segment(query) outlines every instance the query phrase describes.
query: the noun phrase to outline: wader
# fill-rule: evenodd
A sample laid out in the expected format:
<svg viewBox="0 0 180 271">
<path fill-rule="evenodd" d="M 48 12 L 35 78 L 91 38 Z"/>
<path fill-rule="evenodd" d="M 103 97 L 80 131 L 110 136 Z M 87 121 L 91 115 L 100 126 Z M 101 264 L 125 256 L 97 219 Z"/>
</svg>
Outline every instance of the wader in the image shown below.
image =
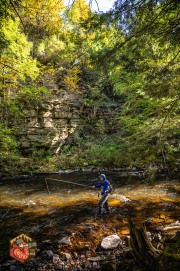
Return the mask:
<svg viewBox="0 0 180 271">
<path fill-rule="evenodd" d="M 104 207 L 106 211 L 110 211 L 110 208 L 108 204 L 109 193 L 104 193 L 106 194 L 102 195 L 101 199 L 99 200 L 98 207 L 98 213 L 101 214 L 102 214 L 102 211 L 103 207 Z"/>
</svg>

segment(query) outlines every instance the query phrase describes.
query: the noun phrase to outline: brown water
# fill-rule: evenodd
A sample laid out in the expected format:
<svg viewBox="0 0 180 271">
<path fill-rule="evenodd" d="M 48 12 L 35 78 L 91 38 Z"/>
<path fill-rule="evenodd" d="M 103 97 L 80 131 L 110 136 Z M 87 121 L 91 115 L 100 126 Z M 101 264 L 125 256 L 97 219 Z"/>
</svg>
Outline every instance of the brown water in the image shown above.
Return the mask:
<svg viewBox="0 0 180 271">
<path fill-rule="evenodd" d="M 96 183 L 97 174 L 93 173 L 77 173 L 53 175 L 47 177 L 50 178 L 73 182 L 86 185 L 86 187 L 50 180 L 48 182 L 50 194 L 48 192 L 45 180 L 45 176 L 35 177 L 25 180 L 21 179 L 14 181 L 10 180 L 0 181 L 0 257 L 4 257 L 8 255 L 9 247 L 9 240 L 22 233 L 26 234 L 36 240 L 40 247 L 43 241 L 49 239 L 53 241 L 60 240 L 63 236 L 71 235 L 73 231 L 85 229 L 89 225 L 96 227 L 97 240 L 106 234 L 112 233 L 112 231 L 116 232 L 121 235 L 128 235 L 127 217 L 132 217 L 140 224 L 148 218 L 152 218 L 154 226 L 165 223 L 177 221 L 179 218 L 179 211 L 180 201 L 179 197 L 180 187 L 179 182 L 175 181 L 157 181 L 152 184 L 148 184 L 143 180 L 123 179 L 120 173 L 112 172 L 108 174 L 115 190 L 111 196 L 109 202 L 112 208 L 112 213 L 109 215 L 105 215 L 101 218 L 96 218 L 94 215 L 98 201 L 97 191 L 88 187 Z M 78 242 L 74 245 L 76 249 L 89 241 L 87 237 L 80 236 Z"/>
</svg>

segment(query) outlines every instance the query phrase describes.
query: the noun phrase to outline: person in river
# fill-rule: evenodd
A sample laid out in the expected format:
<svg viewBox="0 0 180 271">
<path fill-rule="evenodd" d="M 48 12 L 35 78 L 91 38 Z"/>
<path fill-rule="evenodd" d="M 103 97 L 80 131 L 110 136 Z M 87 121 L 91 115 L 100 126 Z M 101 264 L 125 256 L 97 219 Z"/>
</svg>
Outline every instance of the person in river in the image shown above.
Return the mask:
<svg viewBox="0 0 180 271">
<path fill-rule="evenodd" d="M 94 186 L 92 187 L 95 188 L 101 188 L 101 197 L 98 204 L 98 214 L 101 215 L 102 213 L 103 208 L 104 206 L 105 210 L 109 212 L 110 210 L 110 208 L 108 204 L 108 200 L 109 196 L 112 191 L 112 187 L 110 183 L 107 179 L 105 174 L 100 174 L 98 178 L 100 182 Z M 99 197 L 99 194 L 98 195 Z"/>
</svg>

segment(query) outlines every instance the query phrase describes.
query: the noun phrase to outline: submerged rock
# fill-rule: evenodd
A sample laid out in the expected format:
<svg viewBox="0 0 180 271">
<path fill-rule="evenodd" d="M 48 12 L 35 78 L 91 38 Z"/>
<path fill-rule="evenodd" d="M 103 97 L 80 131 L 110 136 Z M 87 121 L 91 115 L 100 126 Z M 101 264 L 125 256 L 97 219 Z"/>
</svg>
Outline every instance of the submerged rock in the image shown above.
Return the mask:
<svg viewBox="0 0 180 271">
<path fill-rule="evenodd" d="M 101 245 L 102 248 L 105 249 L 113 249 L 115 248 L 120 244 L 121 240 L 119 236 L 117 235 L 112 235 L 108 236 L 102 240 Z"/>
</svg>

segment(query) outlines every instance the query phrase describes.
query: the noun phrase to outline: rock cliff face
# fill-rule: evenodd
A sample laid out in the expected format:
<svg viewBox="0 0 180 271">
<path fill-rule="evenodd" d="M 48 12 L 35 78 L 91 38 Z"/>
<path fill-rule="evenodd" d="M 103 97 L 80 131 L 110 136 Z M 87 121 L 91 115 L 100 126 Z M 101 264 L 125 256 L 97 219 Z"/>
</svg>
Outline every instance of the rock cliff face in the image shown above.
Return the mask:
<svg viewBox="0 0 180 271">
<path fill-rule="evenodd" d="M 36 148 L 48 150 L 50 149 L 53 153 L 59 153 L 65 144 L 73 145 L 77 138 L 81 139 L 91 137 L 97 137 L 103 133 L 110 135 L 111 134 L 115 134 L 119 129 L 119 125 L 115 118 L 118 117 L 121 107 L 121 103 L 114 102 L 109 98 L 106 99 L 106 105 L 101 105 L 97 107 L 88 104 L 87 101 L 88 93 L 84 93 L 78 94 L 58 89 L 60 88 L 53 82 L 47 82 L 43 83 L 47 89 L 52 93 L 52 96 L 35 106 L 31 106 L 28 110 L 24 110 L 25 119 L 19 126 L 18 138 L 22 151 L 29 152 L 32 148 Z"/>
</svg>

